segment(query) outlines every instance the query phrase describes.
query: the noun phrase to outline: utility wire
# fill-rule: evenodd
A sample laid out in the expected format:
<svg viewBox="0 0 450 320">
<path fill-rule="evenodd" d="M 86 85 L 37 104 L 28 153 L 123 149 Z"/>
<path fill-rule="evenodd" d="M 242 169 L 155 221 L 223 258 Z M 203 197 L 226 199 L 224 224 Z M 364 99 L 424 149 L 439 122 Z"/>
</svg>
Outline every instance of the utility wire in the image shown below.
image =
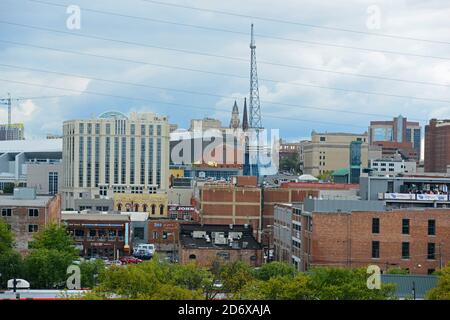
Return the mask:
<svg viewBox="0 0 450 320">
<path fill-rule="evenodd" d="M 139 0 L 143 2 L 165 6 L 173 7 L 206 12 L 230 16 L 245 18 L 256 20 L 267 21 L 284 24 L 295 25 L 299 26 L 344 32 L 379 37 L 383 37 L 396 39 L 409 40 L 432 43 L 441 44 L 445 44 L 449 45 L 450 42 L 446 41 L 435 40 L 403 36 L 391 34 L 376 33 L 350 29 L 327 26 L 284 20 L 275 18 L 265 17 L 243 14 L 239 14 L 239 13 L 220 10 L 215 10 L 211 9 L 178 4 L 159 1 L 149 0 Z"/>
<path fill-rule="evenodd" d="M 70 89 L 66 88 L 33 83 L 8 79 L 0 78 L 0 82 L 1 81 L 9 83 L 13 83 L 30 86 L 60 90 L 72 92 L 88 94 L 109 97 L 117 98 L 127 100 L 141 101 L 150 103 L 159 104 L 164 104 L 181 107 L 189 109 L 212 110 L 210 107 L 200 107 L 191 105 L 175 103 L 173 102 L 161 101 L 143 98 L 126 96 L 103 93 L 98 92 L 94 91 Z M 310 122 L 322 124 L 332 125 L 347 126 L 363 128 L 367 129 L 367 127 L 359 125 L 342 123 L 333 122 L 329 122 L 319 121 L 307 119 L 301 119 L 289 117 L 285 117 L 270 115 L 265 115 L 266 118 L 286 120 L 293 121 L 306 122 L 310 123 Z M 214 109 L 214 111 L 229 113 L 229 110 L 219 109 Z"/>
<path fill-rule="evenodd" d="M 76 33 L 54 29 L 29 25 L 8 21 L 0 20 L 0 23 L 3 24 L 44 31 L 91 39 L 106 41 L 130 45 L 152 48 L 169 51 L 177 52 L 223 59 L 244 62 L 248 63 L 248 59 L 239 57 L 234 57 L 217 54 L 195 51 L 184 49 L 153 45 L 144 43 L 121 40 L 98 36 Z M 317 68 L 271 62 L 258 60 L 258 64 L 263 64 L 294 69 L 298 69 L 342 75 L 382 80 L 386 80 L 399 82 L 433 86 L 442 87 L 450 87 L 450 84 L 437 83 L 433 82 L 417 81 L 373 75 L 362 74 L 330 70 Z"/>
<path fill-rule="evenodd" d="M 237 97 L 222 95 L 218 94 L 186 90 L 165 87 L 155 86 L 139 83 L 108 79 L 78 74 L 54 71 L 34 68 L 0 63 L 0 66 L 10 68 L 25 70 L 37 72 L 55 74 L 65 76 L 81 78 L 117 84 L 149 88 L 154 89 L 171 91 L 195 95 L 199 95 L 230 99 L 237 99 Z M 371 116 L 380 117 L 395 118 L 391 115 L 345 110 L 340 110 L 324 107 L 308 106 L 271 101 L 261 100 L 261 102 L 268 104 L 299 108 L 341 113 Z M 426 119 L 412 119 L 410 120 L 422 121 L 426 121 Z"/>
<path fill-rule="evenodd" d="M 248 76 L 204 70 L 192 68 L 155 63 L 131 59 L 108 56 L 90 53 L 57 48 L 44 46 L 35 45 L 19 42 L 0 39 L 1 42 L 16 46 L 21 46 L 40 49 L 85 56 L 129 63 L 153 66 L 170 69 L 209 74 L 219 76 L 243 79 L 247 80 Z M 408 99 L 428 101 L 443 103 L 450 103 L 450 100 L 429 98 L 402 95 L 360 90 L 342 88 L 325 86 L 306 83 L 293 82 L 289 82 L 264 78 L 259 78 L 260 81 L 281 84 L 285 84 L 297 87 L 309 87 L 329 90 L 355 93 L 360 94 L 372 95 Z"/>
<path fill-rule="evenodd" d="M 450 57 L 445 57 L 411 53 L 388 50 L 380 49 L 356 47 L 354 46 L 345 45 L 329 43 L 313 41 L 288 38 L 284 37 L 272 36 L 261 34 L 255 34 L 256 37 L 285 41 L 301 43 L 318 46 L 331 47 L 355 50 L 367 52 L 376 52 L 397 55 L 444 60 L 450 61 Z M 248 36 L 247 32 L 238 31 L 227 29 L 203 26 L 199 25 L 182 23 L 178 22 L 164 20 L 118 13 L 94 9 L 83 7 L 83 11 L 106 15 L 146 21 L 157 23 L 181 26 L 217 32 L 228 33 Z M 54 3 L 52 2 L 36 0 L 25 0 L 33 3 L 66 8 L 68 5 Z"/>
</svg>

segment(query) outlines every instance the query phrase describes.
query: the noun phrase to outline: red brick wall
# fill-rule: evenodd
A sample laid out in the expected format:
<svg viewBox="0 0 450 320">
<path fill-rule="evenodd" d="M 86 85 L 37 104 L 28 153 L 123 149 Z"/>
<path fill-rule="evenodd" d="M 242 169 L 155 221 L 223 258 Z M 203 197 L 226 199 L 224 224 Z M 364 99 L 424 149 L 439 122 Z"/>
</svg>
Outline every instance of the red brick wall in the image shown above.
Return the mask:
<svg viewBox="0 0 450 320">
<path fill-rule="evenodd" d="M 261 266 L 262 262 L 262 258 L 263 254 L 261 249 L 245 250 L 230 249 L 228 250 L 206 249 L 194 249 L 182 247 L 180 250 L 180 263 L 185 264 L 191 262 L 195 262 L 198 266 L 203 267 L 211 267 L 215 261 L 228 262 L 242 261 L 248 264 L 253 267 Z M 227 252 L 230 256 L 229 260 L 223 260 L 216 255 L 220 252 Z M 196 259 L 189 259 L 190 255 L 195 255 Z M 256 260 L 251 260 L 251 256 L 256 256 Z"/>
<path fill-rule="evenodd" d="M 387 212 L 354 212 L 350 215 L 342 213 L 313 214 L 313 231 L 311 235 L 311 264 L 322 265 L 342 265 L 350 267 L 359 267 L 374 264 L 378 265 L 382 270 L 386 269 L 386 265 L 396 264 L 396 267 L 409 268 L 411 273 L 427 274 L 428 269 L 438 269 L 441 257 L 444 266 L 450 259 L 450 209 L 429 209 L 425 210 L 398 210 Z M 430 241 L 436 244 L 436 260 L 427 260 L 427 246 Z M 303 253 L 308 253 L 308 233 L 306 229 L 306 220 L 303 216 Z M 380 241 L 380 259 L 372 259 L 371 255 L 372 249 L 372 241 Z M 410 259 L 404 260 L 401 256 L 401 250 L 402 242 L 410 242 Z M 428 219 L 434 219 L 436 223 L 436 236 L 428 236 Z M 372 234 L 372 220 L 375 216 L 380 219 L 380 234 Z M 410 235 L 402 235 L 402 222 L 403 218 L 410 219 Z"/>
</svg>

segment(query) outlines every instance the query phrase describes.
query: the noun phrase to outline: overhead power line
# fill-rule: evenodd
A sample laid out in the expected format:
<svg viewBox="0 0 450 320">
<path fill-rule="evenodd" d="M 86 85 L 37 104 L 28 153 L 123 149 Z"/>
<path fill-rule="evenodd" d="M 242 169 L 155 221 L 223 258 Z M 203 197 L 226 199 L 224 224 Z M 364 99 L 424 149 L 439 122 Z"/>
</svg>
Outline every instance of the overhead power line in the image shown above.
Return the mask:
<svg viewBox="0 0 450 320">
<path fill-rule="evenodd" d="M 248 59 L 240 57 L 234 57 L 223 55 L 177 48 L 172 48 L 163 46 L 153 45 L 145 43 L 135 42 L 125 40 L 121 40 L 98 36 L 82 34 L 42 27 L 17 23 L 9 21 L 0 20 L 0 23 L 10 25 L 26 28 L 68 35 L 72 36 L 92 39 L 112 42 L 130 45 L 152 48 L 169 51 L 177 52 L 223 59 L 243 62 L 248 63 Z M 450 87 L 450 84 L 421 81 L 410 80 L 380 76 L 338 71 L 296 65 L 292 65 L 265 61 L 259 61 L 258 64 L 263 64 L 281 67 L 319 72 L 349 76 L 360 77 L 381 80 L 385 80 L 406 83 L 443 87 Z"/>
<path fill-rule="evenodd" d="M 250 19 L 255 20 L 267 21 L 284 24 L 295 25 L 305 27 L 314 28 L 344 32 L 377 37 L 381 37 L 397 39 L 418 41 L 439 44 L 445 44 L 449 45 L 450 43 L 449 41 L 445 41 L 428 39 L 404 36 L 389 34 L 370 32 L 368 32 L 357 30 L 328 26 L 314 24 L 295 21 L 292 21 L 274 18 L 251 15 L 234 12 L 204 8 L 159 1 L 151 0 L 139 0 L 143 2 L 165 6 L 187 9 L 191 10 L 200 11 L 224 15 Z"/>
<path fill-rule="evenodd" d="M 65 91 L 86 94 L 115 98 L 134 101 L 139 101 L 156 104 L 163 104 L 190 109 L 197 109 L 211 111 L 211 107 L 202 107 L 191 105 L 172 102 L 154 100 L 145 98 L 126 96 L 120 95 L 116 95 L 104 93 L 88 90 L 79 90 L 47 85 L 9 79 L 0 78 L 0 81 L 24 85 Z M 316 123 L 330 125 L 347 126 L 354 127 L 363 128 L 367 129 L 367 126 L 363 126 L 359 125 L 343 123 L 331 122 L 327 122 L 308 119 L 301 119 L 289 117 L 285 117 L 270 115 L 265 115 L 265 118 L 285 120 L 292 121 L 312 123 Z M 223 112 L 229 114 L 231 110 L 219 109 L 214 109 L 214 111 Z"/>
<path fill-rule="evenodd" d="M 166 87 L 156 86 L 140 83 L 94 77 L 93 76 L 78 74 L 48 70 L 0 63 L 0 67 L 4 67 L 50 74 L 80 78 L 116 84 L 147 88 L 159 90 L 163 90 L 196 95 L 208 96 L 232 100 L 239 98 L 237 97 L 196 91 L 179 89 Z M 304 109 L 310 109 L 331 112 L 351 114 L 369 116 L 390 118 L 394 118 L 396 116 L 390 115 L 347 110 L 341 110 L 320 106 L 310 106 L 265 100 L 261 100 L 262 103 Z M 415 119 L 411 118 L 410 120 L 422 121 L 426 121 L 426 119 Z"/>
<path fill-rule="evenodd" d="M 357 47 L 353 46 L 339 44 L 297 39 L 255 33 L 255 36 L 262 38 L 301 43 L 309 45 L 357 50 L 367 52 L 376 52 L 388 54 L 407 56 L 422 58 L 426 58 L 444 60 L 450 60 L 450 57 L 445 57 L 422 54 L 404 52 L 381 49 Z M 174 25 L 193 28 L 203 30 L 226 33 L 236 34 L 246 36 L 248 36 L 248 33 L 234 30 L 190 24 L 146 17 L 130 15 L 126 14 L 107 11 L 83 7 L 83 11 L 92 13 L 112 16 L 132 19 L 156 23 Z M 35 0 L 25 0 L 33 3 L 66 8 L 68 5 L 45 1 Z"/>
</svg>

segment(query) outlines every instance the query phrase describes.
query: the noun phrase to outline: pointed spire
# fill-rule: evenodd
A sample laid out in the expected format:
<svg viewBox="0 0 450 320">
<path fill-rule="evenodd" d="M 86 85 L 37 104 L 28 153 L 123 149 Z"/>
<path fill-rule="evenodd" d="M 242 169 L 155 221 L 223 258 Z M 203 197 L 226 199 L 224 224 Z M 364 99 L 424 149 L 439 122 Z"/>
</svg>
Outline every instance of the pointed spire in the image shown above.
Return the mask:
<svg viewBox="0 0 450 320">
<path fill-rule="evenodd" d="M 240 125 L 239 112 L 236 100 L 235 100 L 232 112 L 230 123 L 229 127 L 233 129 L 235 129 L 239 128 Z"/>
<path fill-rule="evenodd" d="M 232 110 L 233 113 L 238 113 L 238 108 L 236 100 L 235 100 L 233 108 L 233 112 Z"/>
<path fill-rule="evenodd" d="M 243 131 L 246 131 L 248 128 L 249 127 L 248 123 L 247 108 L 246 98 L 245 97 L 244 103 L 243 118 L 242 127 Z"/>
</svg>

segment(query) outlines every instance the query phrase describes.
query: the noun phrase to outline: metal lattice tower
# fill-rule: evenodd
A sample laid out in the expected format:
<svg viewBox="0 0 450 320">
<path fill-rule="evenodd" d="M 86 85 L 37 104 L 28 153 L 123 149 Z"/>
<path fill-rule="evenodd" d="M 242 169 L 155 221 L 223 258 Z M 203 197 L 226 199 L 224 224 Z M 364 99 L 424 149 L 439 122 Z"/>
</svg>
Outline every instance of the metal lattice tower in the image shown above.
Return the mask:
<svg viewBox="0 0 450 320">
<path fill-rule="evenodd" d="M 250 90 L 249 111 L 250 115 L 249 120 L 250 124 L 250 128 L 255 128 L 259 129 L 262 128 L 262 125 L 260 107 L 259 91 L 258 84 L 257 68 L 256 57 L 256 47 L 254 39 L 253 24 L 251 24 L 251 41 L 250 45 L 251 53 L 250 83 Z"/>
</svg>

